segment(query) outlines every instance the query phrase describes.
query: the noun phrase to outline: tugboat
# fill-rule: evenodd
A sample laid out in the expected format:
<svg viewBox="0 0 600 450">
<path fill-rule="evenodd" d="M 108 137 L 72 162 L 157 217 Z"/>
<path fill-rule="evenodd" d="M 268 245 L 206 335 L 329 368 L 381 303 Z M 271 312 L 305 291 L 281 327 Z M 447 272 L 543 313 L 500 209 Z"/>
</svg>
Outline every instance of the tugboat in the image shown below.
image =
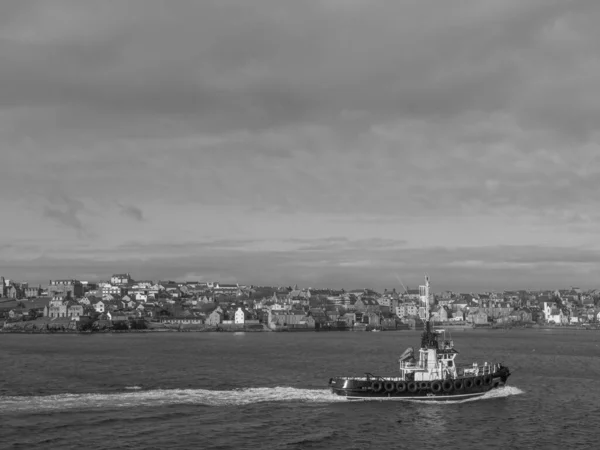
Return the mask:
<svg viewBox="0 0 600 450">
<path fill-rule="evenodd" d="M 379 400 L 431 400 L 435 401 L 458 400 L 481 396 L 491 390 L 505 386 L 510 373 L 509 368 L 499 363 L 485 363 L 481 365 L 475 364 L 458 367 L 455 362 L 455 358 L 458 353 L 452 340 L 446 339 L 445 330 L 433 330 L 430 320 L 429 298 L 430 294 L 429 277 L 425 276 L 425 285 L 419 286 L 420 300 L 425 303 L 426 318 L 417 361 L 411 346 L 400 356 L 399 363 L 400 376 L 380 376 L 367 373 L 362 377 L 343 376 L 330 378 L 329 383 L 333 393 L 354 400 L 374 399 Z"/>
</svg>

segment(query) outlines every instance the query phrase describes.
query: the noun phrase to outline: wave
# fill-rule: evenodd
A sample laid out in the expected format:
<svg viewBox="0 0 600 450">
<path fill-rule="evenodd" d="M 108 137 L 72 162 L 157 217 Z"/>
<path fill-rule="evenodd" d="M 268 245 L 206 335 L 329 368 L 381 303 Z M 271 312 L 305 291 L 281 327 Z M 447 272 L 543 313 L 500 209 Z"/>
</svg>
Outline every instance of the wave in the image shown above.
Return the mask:
<svg viewBox="0 0 600 450">
<path fill-rule="evenodd" d="M 0 413 L 15 412 L 29 412 L 55 410 L 82 409 L 86 410 L 100 408 L 107 409 L 146 406 L 156 406 L 176 404 L 182 404 L 212 406 L 236 406 L 266 402 L 296 402 L 327 403 L 344 401 L 345 398 L 332 394 L 329 389 L 320 389 L 316 390 L 287 387 L 261 388 L 253 388 L 219 391 L 213 390 L 193 389 L 154 390 L 142 391 L 137 385 L 124 388 L 133 391 L 110 394 L 63 394 L 44 396 L 0 396 Z"/>
<path fill-rule="evenodd" d="M 495 399 L 500 398 L 504 398 L 512 396 L 524 394 L 525 392 L 517 387 L 513 386 L 505 386 L 500 388 L 494 389 L 487 392 L 482 396 L 464 399 L 457 400 L 441 401 L 428 401 L 427 404 L 458 404 Z M 424 402 L 418 400 L 414 400 L 414 402 L 418 402 L 422 403 Z"/>
</svg>

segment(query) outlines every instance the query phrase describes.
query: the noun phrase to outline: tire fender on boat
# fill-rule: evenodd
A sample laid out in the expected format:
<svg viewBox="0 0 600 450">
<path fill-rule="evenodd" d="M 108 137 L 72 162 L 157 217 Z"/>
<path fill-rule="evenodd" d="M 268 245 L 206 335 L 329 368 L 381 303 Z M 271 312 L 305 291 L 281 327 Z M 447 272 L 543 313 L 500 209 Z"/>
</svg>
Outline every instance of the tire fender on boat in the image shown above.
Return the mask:
<svg viewBox="0 0 600 450">
<path fill-rule="evenodd" d="M 441 392 L 442 388 L 442 383 L 439 381 L 433 381 L 431 385 L 431 389 L 434 393 L 438 393 Z"/>
<path fill-rule="evenodd" d="M 443 384 L 442 382 L 442 387 L 445 392 L 448 392 L 452 390 L 453 388 L 453 382 L 450 380 L 444 380 Z"/>
<path fill-rule="evenodd" d="M 492 376 L 489 374 L 485 374 L 483 378 L 483 384 L 487 386 L 491 384 L 492 382 Z"/>
<path fill-rule="evenodd" d="M 464 386 L 466 389 L 470 389 L 472 388 L 474 384 L 473 379 L 469 378 L 467 378 L 464 382 Z"/>
<path fill-rule="evenodd" d="M 373 381 L 371 385 L 371 389 L 375 392 L 379 392 L 381 391 L 383 387 L 383 383 L 380 381 Z"/>
<path fill-rule="evenodd" d="M 474 382 L 475 387 L 481 387 L 483 384 L 483 378 L 480 376 L 476 376 Z"/>
<path fill-rule="evenodd" d="M 390 393 L 394 391 L 395 391 L 396 387 L 394 382 L 390 380 L 389 380 L 384 383 L 384 388 L 386 392 Z"/>
<path fill-rule="evenodd" d="M 417 383 L 413 381 L 412 381 L 408 383 L 407 388 L 409 392 L 413 393 L 417 391 L 418 389 Z"/>
<path fill-rule="evenodd" d="M 398 393 L 402 393 L 406 391 L 407 387 L 406 383 L 404 381 L 400 381 L 396 383 L 396 390 Z"/>
<path fill-rule="evenodd" d="M 429 387 L 429 383 L 425 381 L 423 381 L 419 383 L 419 389 L 422 390 L 427 390 Z"/>
<path fill-rule="evenodd" d="M 462 390 L 464 386 L 464 384 L 462 380 L 455 380 L 454 383 L 454 389 L 458 391 Z"/>
</svg>

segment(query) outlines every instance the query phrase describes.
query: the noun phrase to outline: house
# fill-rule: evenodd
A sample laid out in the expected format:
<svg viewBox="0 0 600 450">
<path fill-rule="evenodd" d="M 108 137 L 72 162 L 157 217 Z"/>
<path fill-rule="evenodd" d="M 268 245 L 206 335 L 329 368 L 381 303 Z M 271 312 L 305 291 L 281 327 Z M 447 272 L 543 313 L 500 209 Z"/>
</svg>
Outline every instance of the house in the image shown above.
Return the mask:
<svg viewBox="0 0 600 450">
<path fill-rule="evenodd" d="M 451 308 L 454 313 L 462 312 L 467 308 L 468 302 L 462 298 L 458 298 L 450 302 L 450 304 Z"/>
<path fill-rule="evenodd" d="M 246 312 L 240 307 L 237 307 L 239 308 L 235 311 L 234 318 L 234 323 L 237 324 L 244 324 L 246 316 Z"/>
<path fill-rule="evenodd" d="M 223 322 L 223 313 L 221 309 L 217 308 L 208 315 L 205 321 L 206 325 L 218 325 Z"/>
<path fill-rule="evenodd" d="M 568 320 L 567 316 L 565 316 L 560 308 L 553 308 L 549 310 L 544 309 L 544 314 L 546 322 L 550 324 L 557 324 L 559 325 L 567 322 Z"/>
<path fill-rule="evenodd" d="M 268 324 L 274 324 L 278 326 L 288 326 L 303 325 L 307 323 L 307 315 L 302 311 L 294 311 L 278 313 L 268 310 Z"/>
<path fill-rule="evenodd" d="M 512 311 L 508 316 L 508 320 L 512 322 L 520 322 L 522 323 L 527 322 L 531 322 L 532 320 L 532 313 L 530 309 L 528 308 L 523 308 L 521 309 Z"/>
<path fill-rule="evenodd" d="M 105 303 L 102 301 L 98 301 L 92 305 L 96 312 L 100 313 L 104 313 L 105 311 Z"/>
<path fill-rule="evenodd" d="M 74 320 L 78 320 L 79 318 L 80 317 L 84 315 L 84 310 L 82 305 L 78 304 L 73 304 L 67 307 L 67 316 L 72 318 Z"/>
<path fill-rule="evenodd" d="M 372 312 L 368 312 L 363 315 L 362 322 L 375 327 L 379 327 L 381 324 L 381 316 L 377 313 Z"/>
<path fill-rule="evenodd" d="M 126 309 L 130 309 L 134 307 L 135 306 L 135 302 L 131 299 L 127 298 L 127 296 L 121 300 L 121 303 L 122 307 Z"/>
<path fill-rule="evenodd" d="M 569 317 L 569 324 L 578 324 L 584 322 L 583 317 L 576 311 L 572 311 Z"/>
<path fill-rule="evenodd" d="M 5 288 L 5 296 L 8 298 L 16 299 L 21 297 L 21 293 L 19 289 L 19 288 L 12 284 Z"/>
<path fill-rule="evenodd" d="M 476 311 L 470 311 L 467 317 L 467 322 L 469 322 L 475 325 L 484 325 L 488 324 L 488 315 L 483 311 L 480 310 Z"/>
<path fill-rule="evenodd" d="M 448 312 L 444 307 L 440 306 L 436 308 L 435 307 L 432 313 L 432 320 L 435 322 L 447 322 L 448 320 Z"/>
<path fill-rule="evenodd" d="M 113 285 L 127 285 L 132 283 L 134 281 L 133 280 L 128 272 L 123 274 L 113 274 L 111 277 L 110 283 Z"/>
<path fill-rule="evenodd" d="M 67 301 L 63 297 L 59 296 L 55 296 L 49 303 L 47 307 L 44 308 L 44 316 L 52 318 L 62 318 L 67 317 Z"/>
<path fill-rule="evenodd" d="M 354 310 L 364 313 L 367 312 L 380 312 L 380 306 L 376 299 L 365 297 L 361 297 L 355 302 L 354 306 Z"/>
<path fill-rule="evenodd" d="M 557 303 L 556 301 L 552 299 L 548 299 L 547 301 L 544 301 L 542 305 L 544 314 L 547 322 L 549 316 L 552 315 L 552 311 L 556 309 L 557 307 Z"/>
<path fill-rule="evenodd" d="M 327 325 L 329 321 L 329 319 L 324 311 L 320 308 L 311 308 L 308 314 L 313 317 L 315 324 L 317 328 Z"/>
</svg>

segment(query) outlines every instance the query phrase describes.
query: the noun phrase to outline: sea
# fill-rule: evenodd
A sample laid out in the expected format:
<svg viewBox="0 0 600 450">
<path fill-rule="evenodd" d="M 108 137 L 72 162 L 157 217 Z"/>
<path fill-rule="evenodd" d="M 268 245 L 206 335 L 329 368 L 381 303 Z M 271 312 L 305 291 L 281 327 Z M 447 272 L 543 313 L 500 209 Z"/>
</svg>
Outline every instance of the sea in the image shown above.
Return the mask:
<svg viewBox="0 0 600 450">
<path fill-rule="evenodd" d="M 490 330 L 454 330 L 452 334 L 459 363 L 501 362 L 512 370 L 508 386 L 474 400 L 426 403 L 407 401 L 378 401 L 352 402 L 331 394 L 327 387 L 330 376 L 398 373 L 397 358 L 408 346 L 419 347 L 419 331 L 270 333 L 200 333 L 58 334 L 50 335 L 0 334 L 0 449 L 328 449 L 583 449 L 600 448 L 600 331 L 524 329 Z"/>
</svg>

